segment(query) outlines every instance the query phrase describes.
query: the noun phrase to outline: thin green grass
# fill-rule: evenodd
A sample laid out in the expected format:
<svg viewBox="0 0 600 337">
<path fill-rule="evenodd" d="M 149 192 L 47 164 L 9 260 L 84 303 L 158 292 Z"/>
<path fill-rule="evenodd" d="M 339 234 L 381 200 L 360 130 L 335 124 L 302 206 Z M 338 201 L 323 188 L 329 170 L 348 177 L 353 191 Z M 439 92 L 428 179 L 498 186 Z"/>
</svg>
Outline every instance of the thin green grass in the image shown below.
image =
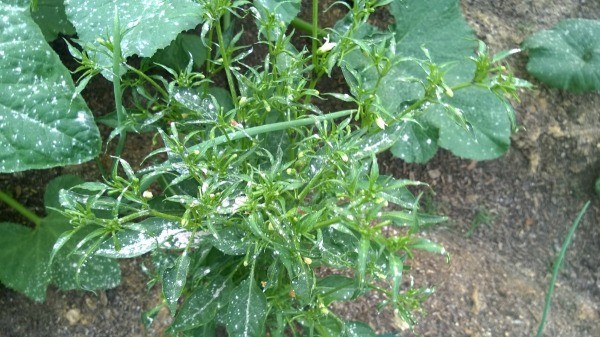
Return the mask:
<svg viewBox="0 0 600 337">
<path fill-rule="evenodd" d="M 549 287 L 546 296 L 544 309 L 541 321 L 537 332 L 536 337 L 541 337 L 549 309 L 551 301 L 551 297 L 553 292 L 559 269 L 564 259 L 565 254 L 568 247 L 572 239 L 572 237 L 582 218 L 585 213 L 590 205 L 590 201 L 588 201 L 579 213 L 577 217 L 572 225 L 559 254 L 556 259 L 554 265 L 551 279 Z"/>
</svg>

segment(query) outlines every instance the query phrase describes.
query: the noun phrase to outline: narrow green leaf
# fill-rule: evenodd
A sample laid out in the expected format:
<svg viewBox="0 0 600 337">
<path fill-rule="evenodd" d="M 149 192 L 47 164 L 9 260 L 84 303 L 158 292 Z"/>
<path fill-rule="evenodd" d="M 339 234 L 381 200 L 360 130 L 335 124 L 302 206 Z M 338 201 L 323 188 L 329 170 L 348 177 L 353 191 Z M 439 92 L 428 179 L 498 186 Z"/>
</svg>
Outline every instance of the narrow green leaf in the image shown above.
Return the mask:
<svg viewBox="0 0 600 337">
<path fill-rule="evenodd" d="M 172 331 L 183 331 L 192 329 L 209 324 L 215 317 L 217 310 L 227 305 L 228 301 L 231 284 L 222 278 L 218 278 L 207 286 L 198 288 L 190 295 L 175 318 L 170 328 Z"/>
<path fill-rule="evenodd" d="M 347 301 L 352 300 L 357 293 L 356 280 L 340 275 L 331 275 L 319 280 L 318 279 L 316 291 L 323 302 L 326 306 L 335 301 Z"/>
<path fill-rule="evenodd" d="M 358 251 L 358 255 L 356 271 L 358 283 L 359 283 L 359 287 L 363 287 L 365 282 L 367 262 L 368 262 L 368 256 L 370 252 L 370 239 L 366 236 L 362 236 L 359 244 Z"/>
<path fill-rule="evenodd" d="M 354 321 L 349 321 L 345 323 L 346 337 L 375 337 L 377 336 L 370 326 L 364 322 Z"/>
<path fill-rule="evenodd" d="M 190 263 L 191 261 L 187 248 L 177 259 L 173 268 L 166 270 L 163 276 L 163 293 L 173 316 L 177 309 L 179 299 L 186 284 Z"/>
<path fill-rule="evenodd" d="M 267 300 L 265 296 L 256 284 L 253 278 L 248 278 L 240 283 L 238 287 L 231 292 L 230 301 L 225 319 L 226 327 L 230 337 L 261 337 L 265 335 L 265 322 L 267 311 Z"/>
</svg>

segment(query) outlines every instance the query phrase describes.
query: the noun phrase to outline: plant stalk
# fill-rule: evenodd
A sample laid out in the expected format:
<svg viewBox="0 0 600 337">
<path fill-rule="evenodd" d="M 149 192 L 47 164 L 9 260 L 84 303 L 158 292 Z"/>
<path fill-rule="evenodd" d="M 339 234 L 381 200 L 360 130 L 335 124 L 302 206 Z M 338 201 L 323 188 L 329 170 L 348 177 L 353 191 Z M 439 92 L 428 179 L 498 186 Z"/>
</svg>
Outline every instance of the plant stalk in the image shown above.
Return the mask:
<svg viewBox="0 0 600 337">
<path fill-rule="evenodd" d="M 313 68 L 313 72 L 317 77 L 315 71 L 317 71 L 318 61 L 318 18 L 319 0 L 312 0 L 312 25 L 311 29 L 312 45 L 312 61 L 314 69 Z"/>
<path fill-rule="evenodd" d="M 221 50 L 221 56 L 223 60 L 223 66 L 226 74 L 227 80 L 234 104 L 237 106 L 239 102 L 238 103 L 238 99 L 230 68 L 229 57 L 227 53 L 227 48 L 224 41 L 221 24 L 220 20 L 216 20 L 216 25 L 217 35 L 219 46 Z"/>
<path fill-rule="evenodd" d="M 312 35 L 314 25 L 306 21 L 296 17 L 297 18 L 292 19 L 290 25 L 295 28 L 306 33 L 311 33 Z M 326 31 L 317 27 L 317 37 L 319 38 L 323 38 L 327 36 L 327 35 Z"/>
<path fill-rule="evenodd" d="M 281 122 L 258 126 L 242 130 L 219 136 L 215 138 L 193 146 L 188 151 L 204 151 L 210 147 L 219 145 L 231 141 L 247 137 L 249 137 L 265 133 L 285 130 L 291 128 L 314 124 L 321 121 L 330 120 L 351 115 L 351 114 L 357 110 L 344 110 L 333 113 L 330 113 L 325 115 L 313 116 L 291 121 Z"/>
<path fill-rule="evenodd" d="M 1 191 L 0 192 L 0 201 L 2 201 L 18 212 L 29 220 L 35 224 L 36 228 L 40 226 L 43 220 L 37 215 L 32 212 L 24 206 L 7 194 Z"/>
<path fill-rule="evenodd" d="M 115 5 L 113 28 L 113 62 L 112 66 L 113 76 L 113 93 L 115 101 L 115 107 L 117 114 L 118 124 L 118 128 L 122 128 L 119 132 L 119 138 L 116 150 L 115 151 L 115 158 L 113 162 L 113 172 L 117 167 L 119 160 L 124 148 L 126 139 L 126 130 L 122 127 L 125 120 L 125 112 L 122 103 L 122 91 L 120 75 L 122 58 L 120 24 L 117 7 Z"/>
</svg>

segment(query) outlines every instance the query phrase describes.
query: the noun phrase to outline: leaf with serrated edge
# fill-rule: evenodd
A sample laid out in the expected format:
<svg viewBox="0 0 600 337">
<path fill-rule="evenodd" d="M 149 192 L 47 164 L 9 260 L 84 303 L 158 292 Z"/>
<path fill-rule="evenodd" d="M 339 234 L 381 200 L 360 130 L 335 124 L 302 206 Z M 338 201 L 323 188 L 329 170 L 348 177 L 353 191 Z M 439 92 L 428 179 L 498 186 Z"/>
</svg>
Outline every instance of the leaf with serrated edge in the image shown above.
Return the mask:
<svg viewBox="0 0 600 337">
<path fill-rule="evenodd" d="M 51 249 L 56 237 L 43 225 L 37 230 L 13 223 L 0 223 L 0 261 L 2 261 L 2 268 L 0 268 L 0 281 L 5 285 L 20 292 L 37 301 L 44 301 L 46 294 L 46 288 L 50 281 L 49 265 L 48 264 Z"/>
<path fill-rule="evenodd" d="M 526 70 L 540 80 L 554 87 L 570 90 L 574 92 L 582 92 L 600 89 L 600 21 L 584 19 L 568 19 L 560 22 L 549 30 L 540 31 L 527 38 L 523 43 L 523 47 L 529 53 L 529 60 Z"/>
<path fill-rule="evenodd" d="M 189 0 L 181 0 L 163 1 L 159 0 L 137 1 L 113 0 L 65 0 L 67 15 L 77 30 L 79 39 L 85 42 L 96 43 L 97 38 L 106 38 L 107 32 L 112 32 L 114 18 L 116 6 L 122 30 L 126 30 L 121 42 L 122 53 L 124 57 L 135 55 L 150 57 L 159 49 L 166 47 L 174 40 L 181 31 L 192 29 L 201 22 L 201 5 Z"/>
<path fill-rule="evenodd" d="M 80 163 L 94 158 L 99 153 L 101 142 L 99 133 L 88 108 L 80 95 L 74 95 L 75 89 L 69 72 L 62 64 L 59 58 L 45 41 L 38 27 L 33 21 L 27 8 L 4 5 L 0 9 L 0 62 L 0 112 L 0 172 L 12 172 Z"/>
</svg>

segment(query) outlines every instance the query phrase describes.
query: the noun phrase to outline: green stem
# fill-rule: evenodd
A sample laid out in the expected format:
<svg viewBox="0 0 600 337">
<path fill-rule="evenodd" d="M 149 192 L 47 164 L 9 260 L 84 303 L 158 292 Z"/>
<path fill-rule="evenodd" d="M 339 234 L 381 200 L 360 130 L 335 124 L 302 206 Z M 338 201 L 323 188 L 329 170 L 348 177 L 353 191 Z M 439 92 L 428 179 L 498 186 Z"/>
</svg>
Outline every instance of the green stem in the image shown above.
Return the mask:
<svg viewBox="0 0 600 337">
<path fill-rule="evenodd" d="M 351 114 L 357 110 L 345 110 L 327 114 L 326 115 L 312 116 L 296 120 L 276 123 L 258 126 L 238 131 L 223 135 L 196 145 L 189 148 L 189 151 L 196 151 L 194 150 L 204 151 L 210 147 L 219 145 L 231 141 L 247 137 L 249 137 L 265 133 L 285 130 L 291 128 L 315 124 L 322 121 L 334 119 L 351 115 Z"/>
<path fill-rule="evenodd" d="M 10 196 L 4 192 L 0 191 L 0 201 L 4 202 L 12 208 L 28 219 L 35 224 L 36 228 L 40 226 L 42 222 L 42 219 Z"/>
<path fill-rule="evenodd" d="M 316 72 L 318 72 L 318 16 L 318 12 L 319 6 L 318 8 L 319 0 L 312 0 L 312 39 L 312 62 L 314 67 L 313 72 L 317 77 Z"/>
<path fill-rule="evenodd" d="M 559 270 L 562 263 L 568 247 L 571 241 L 575 231 L 579 224 L 583 216 L 586 212 L 590 204 L 590 201 L 588 201 L 579 213 L 576 219 L 572 225 L 559 254 L 556 259 L 555 263 L 554 263 L 552 275 L 548 291 L 546 295 L 545 304 L 543 313 L 541 321 L 537 332 L 536 337 L 541 337 L 549 309 L 552 295 Z"/>
<path fill-rule="evenodd" d="M 136 74 L 141 77 L 149 83 L 166 99 L 169 97 L 169 94 L 159 85 L 151 78 L 147 75 L 138 69 L 134 67 L 127 65 L 126 65 L 128 69 L 132 71 Z"/>
<path fill-rule="evenodd" d="M 230 69 L 229 57 L 228 52 L 227 54 L 228 49 L 225 45 L 220 20 L 216 20 L 216 24 L 217 36 L 219 44 L 219 47 L 221 51 L 221 56 L 223 60 L 223 65 L 226 75 L 233 102 L 237 107 L 238 100 L 232 75 Z"/>
<path fill-rule="evenodd" d="M 112 66 L 113 76 L 113 91 L 118 121 L 118 128 L 120 128 L 124 125 L 125 115 L 124 108 L 122 104 L 122 91 L 120 75 L 122 58 L 121 49 L 120 23 L 117 8 L 115 6 L 113 28 L 113 62 Z M 126 132 L 124 128 L 119 131 L 119 139 L 115 153 L 115 159 L 113 162 L 113 171 L 115 170 L 118 164 L 119 160 L 124 148 L 126 137 Z"/>
<path fill-rule="evenodd" d="M 313 24 L 299 18 L 295 18 L 291 21 L 290 25 L 295 28 L 301 31 L 308 33 L 312 33 L 314 28 Z M 317 37 L 319 38 L 323 38 L 327 36 L 327 32 L 324 30 L 317 27 Z"/>
</svg>

